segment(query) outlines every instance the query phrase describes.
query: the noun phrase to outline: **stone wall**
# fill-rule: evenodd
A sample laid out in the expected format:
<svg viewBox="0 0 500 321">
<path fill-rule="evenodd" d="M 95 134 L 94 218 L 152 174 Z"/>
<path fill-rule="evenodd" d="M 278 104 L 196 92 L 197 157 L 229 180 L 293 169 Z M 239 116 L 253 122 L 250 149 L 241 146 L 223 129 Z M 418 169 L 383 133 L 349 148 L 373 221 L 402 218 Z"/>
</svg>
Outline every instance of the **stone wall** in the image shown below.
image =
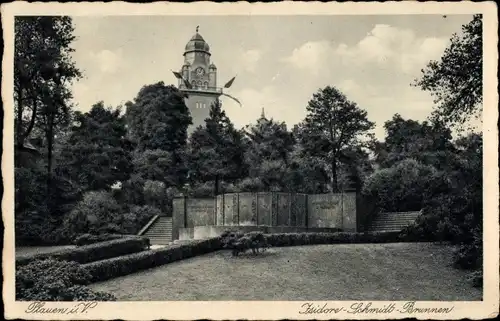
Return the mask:
<svg viewBox="0 0 500 321">
<path fill-rule="evenodd" d="M 260 192 L 258 193 L 231 193 L 218 196 L 216 202 L 216 224 L 221 226 L 225 225 L 254 226 L 258 225 L 275 226 L 305 226 L 305 217 L 307 195 L 303 194 L 283 193 Z"/>
<path fill-rule="evenodd" d="M 186 227 L 202 226 L 215 225 L 215 200 L 211 198 L 186 198 Z"/>
<path fill-rule="evenodd" d="M 335 194 L 321 194 L 311 195 L 292 193 L 260 192 L 258 193 L 231 193 L 220 195 L 215 198 L 206 198 L 202 199 L 181 197 L 174 200 L 173 223 L 173 239 L 179 238 L 179 229 L 188 229 L 195 228 L 201 233 L 209 233 L 207 229 L 196 228 L 203 226 L 257 226 L 280 227 L 290 227 L 320 229 L 340 229 L 346 231 L 357 231 L 357 215 L 356 192 L 350 192 Z M 185 230 L 181 233 L 191 233 Z"/>
</svg>

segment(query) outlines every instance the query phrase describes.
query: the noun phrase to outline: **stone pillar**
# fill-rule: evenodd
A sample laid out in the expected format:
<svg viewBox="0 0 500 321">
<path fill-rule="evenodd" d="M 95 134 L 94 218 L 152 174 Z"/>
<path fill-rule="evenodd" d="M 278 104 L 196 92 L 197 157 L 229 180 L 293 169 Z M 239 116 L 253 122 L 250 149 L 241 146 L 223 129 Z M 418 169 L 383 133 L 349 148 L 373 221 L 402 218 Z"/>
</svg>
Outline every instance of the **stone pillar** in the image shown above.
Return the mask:
<svg viewBox="0 0 500 321">
<path fill-rule="evenodd" d="M 179 239 L 179 229 L 186 227 L 186 196 L 182 195 L 178 195 L 173 199 L 172 222 L 172 239 L 175 240 Z"/>
<path fill-rule="evenodd" d="M 348 232 L 357 232 L 357 217 L 356 194 L 356 190 L 349 190 L 342 193 L 342 230 Z"/>
</svg>

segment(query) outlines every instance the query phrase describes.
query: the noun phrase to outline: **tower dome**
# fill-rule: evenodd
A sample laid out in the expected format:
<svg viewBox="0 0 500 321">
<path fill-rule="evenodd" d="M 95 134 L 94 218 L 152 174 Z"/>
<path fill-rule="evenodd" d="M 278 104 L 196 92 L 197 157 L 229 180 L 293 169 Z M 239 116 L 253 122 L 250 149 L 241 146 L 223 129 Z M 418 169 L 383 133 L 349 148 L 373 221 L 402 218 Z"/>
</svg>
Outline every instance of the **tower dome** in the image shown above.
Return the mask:
<svg viewBox="0 0 500 321">
<path fill-rule="evenodd" d="M 204 52 L 210 55 L 210 49 L 209 45 L 205 42 L 204 38 L 198 33 L 198 28 L 197 26 L 196 31 L 196 32 L 190 40 L 186 45 L 185 48 L 185 52 L 184 54 L 195 51 L 200 52 Z"/>
</svg>

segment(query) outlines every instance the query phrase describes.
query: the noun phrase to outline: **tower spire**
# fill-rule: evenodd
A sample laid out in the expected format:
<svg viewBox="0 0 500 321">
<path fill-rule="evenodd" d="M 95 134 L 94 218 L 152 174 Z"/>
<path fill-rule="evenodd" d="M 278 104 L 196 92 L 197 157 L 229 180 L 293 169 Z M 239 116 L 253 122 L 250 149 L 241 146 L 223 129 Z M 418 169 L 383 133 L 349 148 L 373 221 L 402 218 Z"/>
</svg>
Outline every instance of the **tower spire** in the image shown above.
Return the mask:
<svg viewBox="0 0 500 321">
<path fill-rule="evenodd" d="M 262 120 L 263 119 L 267 118 L 265 116 L 265 112 L 264 107 L 262 107 L 261 116 Z"/>
</svg>

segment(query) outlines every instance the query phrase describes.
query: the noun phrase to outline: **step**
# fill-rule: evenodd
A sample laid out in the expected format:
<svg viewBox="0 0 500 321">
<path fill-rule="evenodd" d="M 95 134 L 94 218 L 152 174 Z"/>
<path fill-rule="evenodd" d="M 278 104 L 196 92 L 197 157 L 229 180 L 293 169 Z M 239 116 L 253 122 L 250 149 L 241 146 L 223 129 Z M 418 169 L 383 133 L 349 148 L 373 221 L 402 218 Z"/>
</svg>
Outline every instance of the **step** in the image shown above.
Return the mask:
<svg viewBox="0 0 500 321">
<path fill-rule="evenodd" d="M 370 226 L 374 228 L 387 227 L 399 228 L 403 228 L 410 225 L 411 224 L 371 224 Z"/>
<path fill-rule="evenodd" d="M 403 226 L 410 225 L 412 224 L 407 222 L 397 223 L 388 223 L 376 222 L 372 222 L 371 226 Z"/>
<path fill-rule="evenodd" d="M 413 221 L 417 220 L 413 218 L 374 218 L 373 221 L 379 221 L 396 222 L 400 222 Z"/>
<path fill-rule="evenodd" d="M 149 236 L 168 236 L 173 234 L 171 233 L 147 233 L 144 235 Z"/>
<path fill-rule="evenodd" d="M 369 225 L 376 226 L 394 226 L 407 225 L 411 225 L 411 222 L 394 222 L 390 223 L 386 222 L 373 222 Z"/>
<path fill-rule="evenodd" d="M 421 215 L 377 215 L 377 217 L 382 218 L 416 218 L 420 216 Z"/>
<path fill-rule="evenodd" d="M 374 220 L 371 222 L 384 223 L 390 223 L 388 224 L 395 223 L 411 223 L 416 221 L 414 220 L 376 220 L 378 219 Z"/>
<path fill-rule="evenodd" d="M 377 217 L 416 217 L 420 216 L 420 214 L 378 214 Z"/>
<path fill-rule="evenodd" d="M 387 220 L 375 219 L 371 222 L 379 222 L 396 223 L 402 223 L 411 222 L 415 222 L 416 220 Z"/>
<path fill-rule="evenodd" d="M 415 221 L 414 219 L 384 219 L 376 218 L 372 221 L 391 222 L 400 222 Z"/>
</svg>

